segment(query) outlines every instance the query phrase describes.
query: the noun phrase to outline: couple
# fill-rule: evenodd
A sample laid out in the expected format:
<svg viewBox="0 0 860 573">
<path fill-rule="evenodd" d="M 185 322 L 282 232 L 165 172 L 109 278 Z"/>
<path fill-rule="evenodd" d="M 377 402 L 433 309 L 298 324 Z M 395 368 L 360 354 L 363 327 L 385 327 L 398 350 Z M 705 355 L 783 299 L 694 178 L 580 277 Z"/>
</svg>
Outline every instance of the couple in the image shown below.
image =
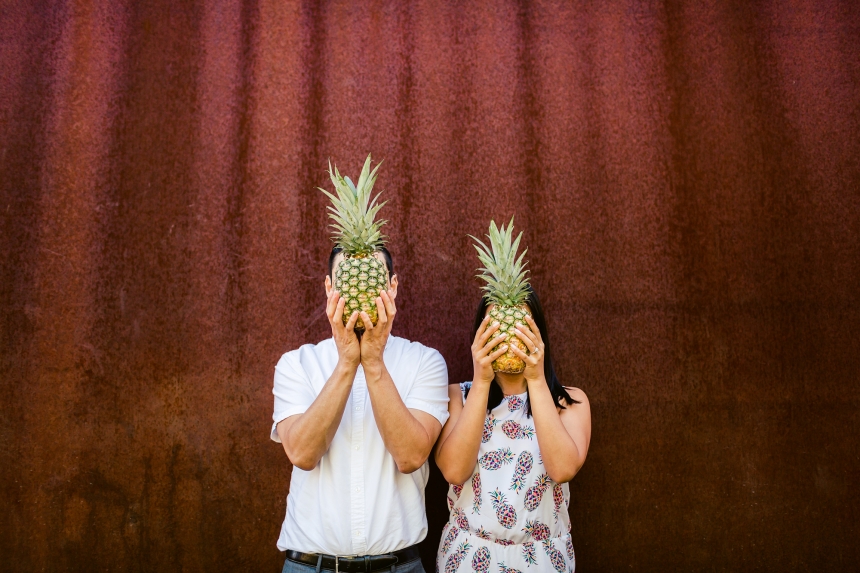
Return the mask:
<svg viewBox="0 0 860 573">
<path fill-rule="evenodd" d="M 474 329 L 472 382 L 448 386 L 446 363 L 438 351 L 392 335 L 398 280 L 374 216 L 381 206 L 369 198 L 377 170 L 369 171 L 369 156 L 357 184 L 329 168 L 337 195 L 330 194 L 337 245 L 331 252 L 325 287 L 332 338 L 285 353 L 275 368 L 272 440 L 280 442 L 293 465 L 286 512 L 277 546 L 287 554 L 283 572 L 360 571 L 423 572 L 417 546 L 428 534 L 424 497 L 430 452 L 450 485 L 447 500 L 451 516 L 443 531 L 436 561 L 437 572 L 473 571 L 480 572 L 573 571 L 575 560 L 569 532 L 568 484 L 585 461 L 591 429 L 589 404 L 583 391 L 561 385 L 552 366 L 545 320 L 537 296 L 526 281 L 521 257 L 515 258 L 519 237 L 511 243 L 512 224 L 506 229 L 490 225 L 490 248 L 478 241 L 486 292 L 478 306 Z"/>
</svg>

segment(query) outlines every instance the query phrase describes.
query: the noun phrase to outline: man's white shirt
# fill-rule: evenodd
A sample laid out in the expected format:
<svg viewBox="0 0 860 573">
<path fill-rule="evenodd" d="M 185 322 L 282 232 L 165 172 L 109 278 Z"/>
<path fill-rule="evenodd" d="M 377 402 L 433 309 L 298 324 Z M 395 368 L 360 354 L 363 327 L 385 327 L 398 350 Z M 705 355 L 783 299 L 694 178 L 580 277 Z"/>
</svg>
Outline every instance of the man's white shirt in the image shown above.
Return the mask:
<svg viewBox="0 0 860 573">
<path fill-rule="evenodd" d="M 338 555 L 375 555 L 399 550 L 424 540 L 427 532 L 424 492 L 429 472 L 427 463 L 411 474 L 400 473 L 392 456 L 386 449 L 375 421 L 363 369 L 359 365 L 340 425 L 329 449 L 315 468 L 309 471 L 293 468 L 287 503 L 286 515 L 277 544 L 279 549 Z M 443 425 L 448 418 L 447 367 L 439 351 L 390 335 L 382 358 L 407 408 L 421 410 L 432 415 Z M 304 413 L 319 394 L 337 364 L 338 356 L 333 338 L 314 345 L 308 344 L 283 355 L 275 368 L 274 385 L 274 412 L 271 439 L 280 442 L 276 427 L 279 422 L 293 415 Z"/>
</svg>

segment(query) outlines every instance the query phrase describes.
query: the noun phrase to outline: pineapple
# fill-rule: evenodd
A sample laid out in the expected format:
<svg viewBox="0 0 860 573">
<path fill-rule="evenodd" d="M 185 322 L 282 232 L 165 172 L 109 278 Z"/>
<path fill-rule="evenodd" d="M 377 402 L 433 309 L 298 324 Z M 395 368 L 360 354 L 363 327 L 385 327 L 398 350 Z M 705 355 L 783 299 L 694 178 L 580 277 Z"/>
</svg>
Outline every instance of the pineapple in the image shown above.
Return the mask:
<svg viewBox="0 0 860 573">
<path fill-rule="evenodd" d="M 514 334 L 514 327 L 517 323 L 527 326 L 524 317 L 531 314 L 526 302 L 528 292 L 527 271 L 523 262 L 527 248 L 517 258 L 516 253 L 523 232 L 512 242 L 513 217 L 507 228 L 503 225 L 499 229 L 492 220 L 487 237 L 491 246 L 487 247 L 481 240 L 471 236 L 477 243 L 475 247 L 480 262 L 483 266 L 478 277 L 488 283 L 483 287 L 485 300 L 492 305 L 488 314 L 500 325 L 498 333 L 505 336 L 503 342 L 517 347 L 525 353 L 529 354 L 528 347 Z M 521 373 L 525 367 L 525 363 L 509 349 L 504 354 L 492 362 L 494 371 L 506 373 Z"/>
<path fill-rule="evenodd" d="M 481 443 L 487 443 L 491 439 L 493 431 L 497 421 L 491 412 L 486 418 L 484 423 Z"/>
<path fill-rule="evenodd" d="M 442 554 L 446 554 L 450 548 L 452 544 L 456 539 L 459 534 L 459 530 L 456 525 L 452 525 L 445 536 L 442 545 Z"/>
<path fill-rule="evenodd" d="M 566 539 L 566 549 L 567 555 L 571 561 L 575 561 L 575 555 L 574 548 L 572 542 L 571 536 L 567 534 Z"/>
<path fill-rule="evenodd" d="M 511 439 L 527 439 L 531 440 L 535 436 L 534 429 L 529 426 L 522 425 L 512 420 L 508 420 L 502 424 L 502 431 Z"/>
<path fill-rule="evenodd" d="M 482 503 L 482 494 L 481 477 L 479 471 L 474 474 L 471 483 L 473 491 L 473 513 L 480 514 L 480 511 Z"/>
<path fill-rule="evenodd" d="M 548 526 L 537 520 L 531 521 L 527 520 L 523 531 L 534 539 L 539 541 L 549 539 L 550 535 L 550 530 Z"/>
<path fill-rule="evenodd" d="M 449 511 L 450 511 L 454 508 L 455 502 L 450 496 L 446 496 L 447 503 Z"/>
<path fill-rule="evenodd" d="M 549 477 L 545 472 L 538 477 L 534 485 L 527 490 L 524 499 L 524 506 L 529 511 L 535 510 L 539 505 L 545 492 L 549 487 L 550 482 Z"/>
<path fill-rule="evenodd" d="M 500 562 L 499 565 L 499 572 L 502 573 L 522 573 L 517 569 L 512 568 L 505 566 L 504 562 Z"/>
<path fill-rule="evenodd" d="M 531 453 L 527 451 L 522 451 L 518 457 L 510 489 L 518 493 L 525 485 L 525 478 L 531 471 L 533 467 L 533 457 Z"/>
<path fill-rule="evenodd" d="M 564 493 L 561 484 L 556 483 L 553 487 L 554 512 L 554 518 L 557 523 L 557 519 L 558 521 L 559 513 L 561 508 L 564 503 Z"/>
<path fill-rule="evenodd" d="M 490 550 L 486 547 L 480 547 L 475 552 L 472 561 L 472 569 L 477 573 L 489 573 L 491 561 Z"/>
<path fill-rule="evenodd" d="M 486 530 L 481 526 L 474 532 L 475 536 L 485 540 L 491 540 L 491 536 L 490 532 Z"/>
<path fill-rule="evenodd" d="M 542 542 L 544 550 L 549 557 L 553 568 L 560 572 L 563 572 L 567 570 L 566 562 L 562 553 L 555 548 L 550 540 L 545 540 Z"/>
<path fill-rule="evenodd" d="M 467 554 L 471 547 L 472 546 L 465 542 L 460 544 L 456 550 L 448 557 L 445 567 L 445 573 L 455 573 L 464 559 L 466 558 Z"/>
<path fill-rule="evenodd" d="M 459 528 L 464 531 L 468 531 L 470 527 L 468 520 L 464 512 L 461 508 L 457 508 L 453 510 L 456 523 Z"/>
<path fill-rule="evenodd" d="M 530 566 L 537 563 L 537 557 L 533 542 L 527 542 L 522 545 L 522 549 L 523 557 L 526 562 L 528 566 Z"/>
<path fill-rule="evenodd" d="M 477 463 L 482 468 L 489 470 L 495 470 L 513 461 L 513 453 L 510 448 L 500 448 L 500 449 L 489 451 L 479 458 Z"/>
<path fill-rule="evenodd" d="M 506 398 L 508 403 L 508 407 L 511 412 L 521 409 L 525 403 L 523 399 L 516 395 L 511 395 Z"/>
<path fill-rule="evenodd" d="M 456 485 L 452 485 L 452 489 L 458 500 L 463 490 L 463 485 L 459 485 L 455 484 Z"/>
<path fill-rule="evenodd" d="M 496 489 L 490 494 L 493 506 L 496 512 L 497 519 L 501 525 L 507 529 L 512 529 L 516 523 L 517 519 L 516 511 L 513 506 L 507 503 L 504 494 L 498 489 Z"/>
<path fill-rule="evenodd" d="M 375 300 L 388 284 L 388 272 L 385 264 L 374 256 L 374 252 L 384 245 L 386 238 L 379 229 L 388 221 L 374 221 L 375 216 L 385 203 L 377 204 L 378 194 L 371 201 L 371 193 L 381 162 L 371 171 L 371 156 L 368 155 L 357 184 L 353 184 L 349 177 L 343 177 L 329 161 L 329 174 L 335 189 L 335 195 L 319 187 L 333 203 L 328 208 L 334 232 L 332 239 L 343 251 L 345 258 L 339 263 L 335 272 L 334 287 L 346 301 L 342 322 L 347 323 L 353 311 L 365 311 L 375 326 L 378 320 Z M 365 329 L 362 319 L 358 318 L 355 329 L 360 331 Z"/>
</svg>

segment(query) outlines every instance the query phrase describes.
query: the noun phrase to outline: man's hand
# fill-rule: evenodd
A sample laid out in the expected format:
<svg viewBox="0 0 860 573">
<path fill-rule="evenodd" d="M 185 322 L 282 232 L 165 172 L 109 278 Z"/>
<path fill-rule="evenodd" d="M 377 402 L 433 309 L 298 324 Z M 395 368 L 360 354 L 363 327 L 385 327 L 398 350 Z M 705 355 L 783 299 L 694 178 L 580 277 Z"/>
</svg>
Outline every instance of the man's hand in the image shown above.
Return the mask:
<svg viewBox="0 0 860 573">
<path fill-rule="evenodd" d="M 377 306 L 378 318 L 377 325 L 373 325 L 369 316 L 366 312 L 362 311 L 360 315 L 365 326 L 365 331 L 360 342 L 360 360 L 366 371 L 370 368 L 379 368 L 383 363 L 383 353 L 391 331 L 396 310 L 394 300 L 388 291 L 383 291 L 375 301 Z"/>
<path fill-rule="evenodd" d="M 345 326 L 343 322 L 343 317 L 346 300 L 341 298 L 339 292 L 333 289 L 327 299 L 326 313 L 332 330 L 332 335 L 337 348 L 340 365 L 346 368 L 356 369 L 361 360 L 362 353 L 358 338 L 354 330 L 355 325 L 359 316 L 359 312 L 353 312 Z"/>
</svg>

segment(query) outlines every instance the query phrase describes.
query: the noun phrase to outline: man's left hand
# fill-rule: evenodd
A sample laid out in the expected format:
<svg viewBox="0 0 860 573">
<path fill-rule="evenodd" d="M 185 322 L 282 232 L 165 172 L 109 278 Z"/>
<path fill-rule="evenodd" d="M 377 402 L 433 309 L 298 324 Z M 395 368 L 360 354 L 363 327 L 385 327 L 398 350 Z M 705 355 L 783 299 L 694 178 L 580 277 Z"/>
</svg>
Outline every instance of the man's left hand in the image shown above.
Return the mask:
<svg viewBox="0 0 860 573">
<path fill-rule="evenodd" d="M 384 291 L 375 300 L 377 307 L 378 320 L 376 325 L 373 325 L 367 312 L 361 311 L 360 316 L 365 327 L 365 331 L 360 339 L 361 357 L 361 363 L 367 369 L 381 366 L 383 362 L 383 353 L 392 328 L 396 310 L 394 299 L 388 291 Z"/>
</svg>

